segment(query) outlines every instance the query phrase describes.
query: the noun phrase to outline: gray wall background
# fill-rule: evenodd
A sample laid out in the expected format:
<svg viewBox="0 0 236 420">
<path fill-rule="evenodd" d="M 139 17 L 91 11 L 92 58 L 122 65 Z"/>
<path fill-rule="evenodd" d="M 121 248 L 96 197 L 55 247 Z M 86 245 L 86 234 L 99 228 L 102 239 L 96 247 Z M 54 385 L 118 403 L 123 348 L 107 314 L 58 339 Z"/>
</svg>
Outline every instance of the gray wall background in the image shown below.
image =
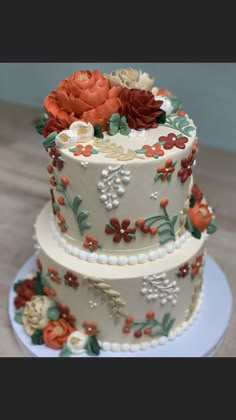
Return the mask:
<svg viewBox="0 0 236 420">
<path fill-rule="evenodd" d="M 236 151 L 236 108 L 235 104 L 236 92 L 236 63 L 0 63 L 0 100 L 17 103 L 42 109 L 43 100 L 46 95 L 57 86 L 61 79 L 68 76 L 73 72 L 80 69 L 98 69 L 104 72 L 109 72 L 118 68 L 131 66 L 147 72 L 155 78 L 155 85 L 169 89 L 182 100 L 184 109 L 194 121 L 198 131 L 198 137 L 201 144 L 224 149 Z"/>
</svg>

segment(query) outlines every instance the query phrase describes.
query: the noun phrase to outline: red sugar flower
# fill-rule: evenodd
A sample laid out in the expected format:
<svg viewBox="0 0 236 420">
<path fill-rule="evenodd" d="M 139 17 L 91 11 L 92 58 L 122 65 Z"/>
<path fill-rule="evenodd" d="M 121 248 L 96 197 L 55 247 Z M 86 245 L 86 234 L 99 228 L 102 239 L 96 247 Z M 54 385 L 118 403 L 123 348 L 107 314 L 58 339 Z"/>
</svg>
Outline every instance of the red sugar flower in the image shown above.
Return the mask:
<svg viewBox="0 0 236 420">
<path fill-rule="evenodd" d="M 66 286 L 72 287 L 76 289 L 79 287 L 79 282 L 77 280 L 77 276 L 70 271 L 66 271 L 68 272 L 64 275 L 65 283 Z"/>
<path fill-rule="evenodd" d="M 160 144 L 158 143 L 156 143 L 151 146 L 152 145 L 145 145 L 141 148 L 143 149 L 138 149 L 137 148 L 136 153 L 141 154 L 145 154 L 146 157 L 152 157 L 156 159 L 160 157 L 158 156 L 162 156 L 164 155 L 164 151 L 162 149 Z"/>
<path fill-rule="evenodd" d="M 86 240 L 83 244 L 84 247 L 89 249 L 91 252 L 95 251 L 99 248 L 101 248 L 101 245 L 100 245 L 98 240 L 95 238 L 89 235 L 86 236 Z"/>
<path fill-rule="evenodd" d="M 175 274 L 180 278 L 184 278 L 188 273 L 190 268 L 188 263 L 186 263 L 181 266 L 179 268 L 178 272 Z"/>
<path fill-rule="evenodd" d="M 174 161 L 173 163 L 172 159 L 167 159 L 165 163 L 165 166 L 159 166 L 157 170 L 157 175 L 155 176 L 155 180 L 158 180 L 159 178 L 163 181 L 164 181 L 167 179 L 169 182 L 171 178 L 171 174 L 175 171 L 175 166 L 177 162 L 178 161 Z"/>
<path fill-rule="evenodd" d="M 200 270 L 200 267 L 202 267 L 202 261 L 203 259 L 201 254 L 199 253 L 198 253 L 194 261 L 192 262 L 191 267 L 191 275 L 193 279 L 199 272 Z"/>
<path fill-rule="evenodd" d="M 61 154 L 59 150 L 54 146 L 52 146 L 49 153 L 50 157 L 54 160 L 52 160 L 52 165 L 58 169 L 59 170 L 61 170 L 64 166 L 64 160 L 61 156 Z"/>
<path fill-rule="evenodd" d="M 91 156 L 91 154 L 95 154 L 98 153 L 96 149 L 93 149 L 93 146 L 91 145 L 90 144 L 85 146 L 81 144 L 77 144 L 75 148 L 69 149 L 74 155 L 75 156 L 84 155 L 82 156 L 87 157 Z"/>
<path fill-rule="evenodd" d="M 58 284 L 61 284 L 60 275 L 59 277 L 58 272 L 55 268 L 51 267 L 48 267 L 48 272 L 47 274 L 50 278 L 50 280 Z"/>
<path fill-rule="evenodd" d="M 136 228 L 131 228 L 127 227 L 131 224 L 129 219 L 124 219 L 120 224 L 119 220 L 115 217 L 110 218 L 110 223 L 106 224 L 106 227 L 105 232 L 109 234 L 114 234 L 113 241 L 117 243 L 119 243 L 123 237 L 124 241 L 126 242 L 130 242 L 131 240 L 135 238 L 135 236 Z"/>
<path fill-rule="evenodd" d="M 181 178 L 181 181 L 183 184 L 192 173 L 192 168 L 191 168 L 194 162 L 195 158 L 195 154 L 193 154 L 192 151 L 186 159 L 186 157 L 182 158 L 181 163 L 182 168 L 179 169 L 178 174 Z"/>
<path fill-rule="evenodd" d="M 188 141 L 188 138 L 184 136 L 181 135 L 177 136 L 173 133 L 170 133 L 166 136 L 162 136 L 159 138 L 159 142 L 164 143 L 163 147 L 165 148 L 163 149 L 169 150 L 173 148 L 174 147 L 176 147 L 180 149 L 184 149 L 185 147 L 185 143 L 189 142 Z"/>
<path fill-rule="evenodd" d="M 76 320 L 76 318 L 72 315 L 70 314 L 70 310 L 68 306 L 63 306 L 61 303 L 57 302 L 56 304 L 62 318 L 63 318 L 68 322 L 73 325 L 73 324 Z"/>
<path fill-rule="evenodd" d="M 99 331 L 97 327 L 97 323 L 95 322 L 84 321 L 83 323 L 83 327 L 85 330 L 85 334 L 92 336 L 97 336 L 97 335 Z"/>
<path fill-rule="evenodd" d="M 56 296 L 56 292 L 52 289 L 47 286 L 45 286 L 43 287 L 43 291 L 47 296 L 51 297 L 55 297 Z"/>
<path fill-rule="evenodd" d="M 61 131 L 68 128 L 70 124 L 65 120 L 62 119 L 59 121 L 55 118 L 52 117 L 47 119 L 45 124 L 43 128 L 42 129 L 42 133 L 45 138 L 51 133 L 54 132 L 60 133 Z"/>
</svg>

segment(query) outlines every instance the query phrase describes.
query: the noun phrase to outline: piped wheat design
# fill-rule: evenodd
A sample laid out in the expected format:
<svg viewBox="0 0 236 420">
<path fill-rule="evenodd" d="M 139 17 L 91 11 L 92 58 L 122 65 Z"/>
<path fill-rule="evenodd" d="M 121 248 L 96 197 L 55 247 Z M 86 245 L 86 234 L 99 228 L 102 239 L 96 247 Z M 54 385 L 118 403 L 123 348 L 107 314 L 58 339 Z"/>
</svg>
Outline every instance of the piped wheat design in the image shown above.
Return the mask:
<svg viewBox="0 0 236 420">
<path fill-rule="evenodd" d="M 111 142 L 109 139 L 105 140 L 96 139 L 95 141 L 94 139 L 94 144 L 100 152 L 106 154 L 107 159 L 108 158 L 115 158 L 119 161 L 126 161 L 136 159 L 134 158 L 140 159 L 144 159 L 144 156 L 141 156 L 137 154 L 134 150 L 128 149 L 126 152 L 123 147 Z"/>
<path fill-rule="evenodd" d="M 84 280 L 88 282 L 89 286 L 95 291 L 100 292 L 101 296 L 105 297 L 108 301 L 112 315 L 121 316 L 127 316 L 127 314 L 124 308 L 127 304 L 119 297 L 121 296 L 119 292 L 113 289 L 110 285 L 105 283 L 103 279 L 91 277 L 86 277 Z"/>
</svg>

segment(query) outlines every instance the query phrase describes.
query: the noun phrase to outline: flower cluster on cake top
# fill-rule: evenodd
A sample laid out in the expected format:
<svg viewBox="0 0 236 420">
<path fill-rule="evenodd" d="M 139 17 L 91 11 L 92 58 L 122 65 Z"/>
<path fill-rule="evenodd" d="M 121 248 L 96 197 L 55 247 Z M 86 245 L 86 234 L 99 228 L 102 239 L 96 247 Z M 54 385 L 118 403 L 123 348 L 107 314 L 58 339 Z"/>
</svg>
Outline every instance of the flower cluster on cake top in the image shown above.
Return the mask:
<svg viewBox="0 0 236 420">
<path fill-rule="evenodd" d="M 148 73 L 128 67 L 119 69 L 108 74 L 103 73 L 98 70 L 79 70 L 62 80 L 56 88 L 44 99 L 45 114 L 36 126 L 37 131 L 45 138 L 44 146 L 49 147 L 55 144 L 61 148 L 68 148 L 78 143 L 86 142 L 95 137 L 102 138 L 105 131 L 112 135 L 119 132 L 124 135 L 132 135 L 134 131 L 139 133 L 146 129 L 155 128 L 160 124 L 164 124 L 168 115 L 175 113 L 181 109 L 181 101 L 169 91 L 154 86 L 154 80 Z"/>
</svg>

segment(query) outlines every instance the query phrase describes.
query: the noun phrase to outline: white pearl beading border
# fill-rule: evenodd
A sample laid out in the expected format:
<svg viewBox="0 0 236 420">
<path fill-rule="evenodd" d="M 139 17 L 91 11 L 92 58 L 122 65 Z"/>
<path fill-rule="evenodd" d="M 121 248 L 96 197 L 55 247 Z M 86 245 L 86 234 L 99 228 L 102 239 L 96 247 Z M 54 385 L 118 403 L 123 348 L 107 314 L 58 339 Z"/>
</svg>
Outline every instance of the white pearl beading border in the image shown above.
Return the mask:
<svg viewBox="0 0 236 420">
<path fill-rule="evenodd" d="M 145 263 L 149 261 L 154 261 L 160 258 L 164 258 L 167 254 L 171 254 L 177 249 L 181 248 L 184 243 L 191 237 L 191 233 L 187 231 L 177 239 L 169 243 L 163 247 L 144 253 L 140 253 L 136 255 L 124 256 L 120 256 L 101 254 L 92 253 L 81 249 L 68 243 L 61 235 L 57 229 L 54 221 L 51 217 L 50 224 L 52 233 L 55 240 L 57 241 L 58 245 L 64 249 L 66 253 L 70 254 L 90 263 L 96 263 L 112 265 L 121 265 L 119 266 L 141 264 Z"/>
<path fill-rule="evenodd" d="M 106 351 L 121 352 L 121 351 L 126 352 L 136 352 L 141 350 L 143 351 L 148 349 L 157 347 L 159 345 L 165 345 L 168 341 L 172 341 L 176 339 L 176 337 L 181 336 L 184 332 L 190 328 L 193 323 L 197 318 L 199 314 L 203 299 L 204 293 L 203 287 L 199 295 L 198 302 L 194 311 L 192 315 L 188 321 L 184 321 L 181 325 L 172 330 L 168 336 L 169 337 L 163 336 L 157 339 L 154 339 L 148 342 L 144 342 L 139 344 L 133 344 L 125 343 L 121 344 L 113 342 L 113 343 L 99 341 L 100 347 L 101 345 L 102 350 Z"/>
</svg>

